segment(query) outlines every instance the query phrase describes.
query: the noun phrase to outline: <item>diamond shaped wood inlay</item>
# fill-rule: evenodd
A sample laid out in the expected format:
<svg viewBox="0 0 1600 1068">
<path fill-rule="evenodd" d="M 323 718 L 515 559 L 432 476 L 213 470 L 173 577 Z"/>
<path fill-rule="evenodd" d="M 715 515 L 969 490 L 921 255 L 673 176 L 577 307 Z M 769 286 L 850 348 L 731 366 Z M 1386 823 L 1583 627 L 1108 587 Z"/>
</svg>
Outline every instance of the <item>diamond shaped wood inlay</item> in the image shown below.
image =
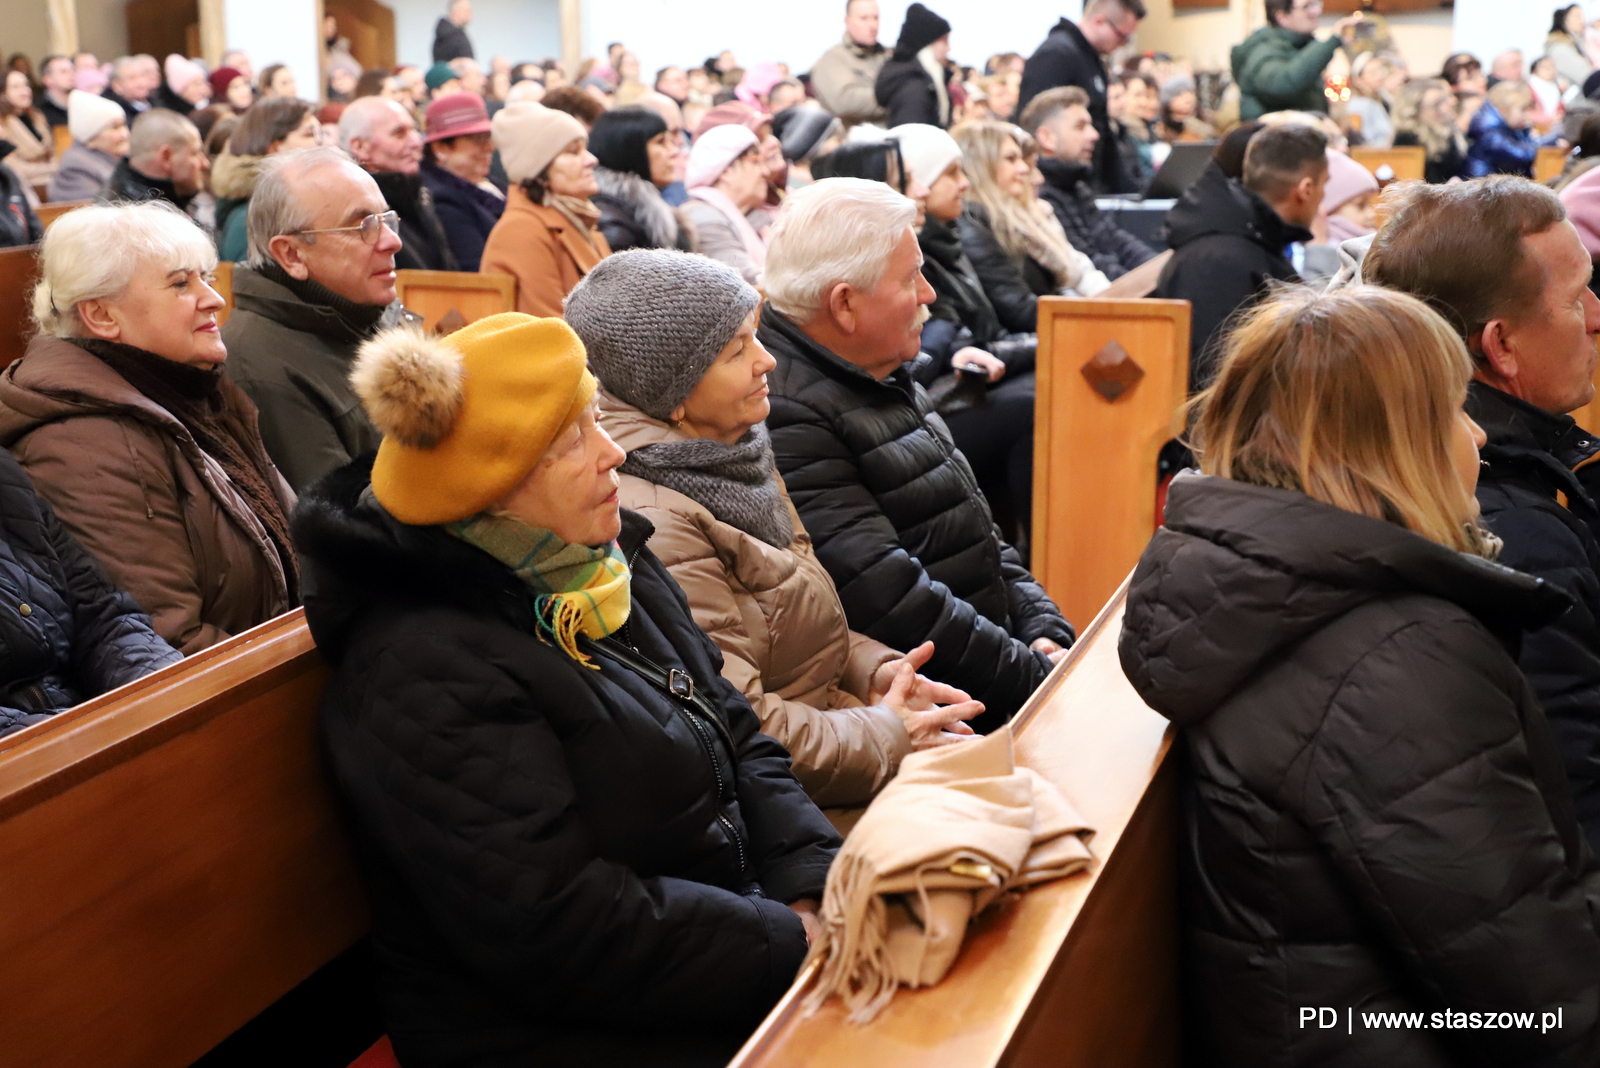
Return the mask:
<svg viewBox="0 0 1600 1068">
<path fill-rule="evenodd" d="M 452 333 L 469 325 L 465 316 L 457 308 L 453 307 L 439 319 L 434 328 L 434 334 L 444 336 Z"/>
<path fill-rule="evenodd" d="M 1079 370 L 1093 389 L 1109 402 L 1115 402 L 1135 387 L 1145 374 L 1142 368 L 1114 338 L 1104 346 Z"/>
</svg>

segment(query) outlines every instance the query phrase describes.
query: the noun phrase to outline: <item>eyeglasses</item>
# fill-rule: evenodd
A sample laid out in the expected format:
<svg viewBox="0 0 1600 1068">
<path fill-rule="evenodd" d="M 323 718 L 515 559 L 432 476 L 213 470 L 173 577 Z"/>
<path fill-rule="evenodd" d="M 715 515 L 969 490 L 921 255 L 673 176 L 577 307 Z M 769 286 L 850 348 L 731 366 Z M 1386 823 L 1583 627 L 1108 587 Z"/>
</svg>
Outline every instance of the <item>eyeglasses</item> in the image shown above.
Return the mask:
<svg viewBox="0 0 1600 1068">
<path fill-rule="evenodd" d="M 399 215 L 393 210 L 365 216 L 357 226 L 303 230 L 291 232 L 290 236 L 301 236 L 338 233 L 359 233 L 363 241 L 369 245 L 376 245 L 382 228 L 386 227 L 390 232 L 397 234 L 399 229 Z"/>
</svg>

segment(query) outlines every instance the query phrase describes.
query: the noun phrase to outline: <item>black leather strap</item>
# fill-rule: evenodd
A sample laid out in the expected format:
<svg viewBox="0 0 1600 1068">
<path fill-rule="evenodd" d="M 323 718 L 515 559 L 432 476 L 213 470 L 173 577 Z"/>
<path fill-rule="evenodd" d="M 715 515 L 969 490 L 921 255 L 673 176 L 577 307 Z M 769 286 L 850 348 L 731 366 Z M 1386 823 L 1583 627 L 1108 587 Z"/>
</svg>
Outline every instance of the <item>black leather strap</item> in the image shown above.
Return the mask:
<svg viewBox="0 0 1600 1068">
<path fill-rule="evenodd" d="M 664 669 L 636 650 L 611 635 L 598 640 L 580 639 L 595 652 L 632 671 L 684 706 L 690 712 L 709 722 L 722 738 L 729 750 L 731 760 L 737 763 L 737 750 L 728 726 L 715 704 L 707 697 L 688 672 L 681 669 Z"/>
</svg>

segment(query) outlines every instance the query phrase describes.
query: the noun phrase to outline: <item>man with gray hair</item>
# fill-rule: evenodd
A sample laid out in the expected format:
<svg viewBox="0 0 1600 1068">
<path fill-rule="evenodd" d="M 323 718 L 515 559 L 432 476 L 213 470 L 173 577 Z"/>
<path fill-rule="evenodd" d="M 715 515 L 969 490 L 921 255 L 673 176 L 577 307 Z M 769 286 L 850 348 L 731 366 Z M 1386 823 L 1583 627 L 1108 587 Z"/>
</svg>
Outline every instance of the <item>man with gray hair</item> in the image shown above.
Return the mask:
<svg viewBox="0 0 1600 1068">
<path fill-rule="evenodd" d="M 97 198 L 105 203 L 130 202 L 163 199 L 186 212 L 197 193 L 203 188 L 209 165 L 198 130 L 189 118 L 163 108 L 152 108 L 132 122 L 127 155 L 118 162 Z"/>
<path fill-rule="evenodd" d="M 113 62 L 108 85 L 101 95 L 122 107 L 130 125 L 143 113 L 151 109 L 151 95 L 161 84 L 161 68 L 155 57 L 147 54 L 120 57 Z"/>
<path fill-rule="evenodd" d="M 221 332 L 229 354 L 227 373 L 258 405 L 261 437 L 278 468 L 297 493 L 324 474 L 377 447 L 380 438 L 347 380 L 358 346 L 380 328 L 418 319 L 395 300 L 395 257 L 402 244 L 396 219 L 372 178 L 338 149 L 323 147 L 277 153 L 263 161 L 247 215 L 249 265 L 236 268 L 233 277 L 234 311 Z"/>
<path fill-rule="evenodd" d="M 390 208 L 398 214 L 404 246 L 397 262 L 400 269 L 460 270 L 421 174 L 423 142 L 411 113 L 394 100 L 377 96 L 359 98 L 346 107 L 337 126 L 341 145 L 372 177 Z"/>
<path fill-rule="evenodd" d="M 922 276 L 913 202 L 879 181 L 824 179 L 789 196 L 770 231 L 764 280 L 767 296 L 758 337 L 778 363 L 768 377 L 771 409 L 768 422 L 778 467 L 820 559 L 835 581 L 851 627 L 895 649 L 910 650 L 929 640 L 936 648 L 923 673 L 965 691 L 987 707 L 973 728 L 988 732 L 1011 718 L 1074 639 L 1073 629 L 1001 535 L 969 465 L 927 396 L 904 366 L 919 356 L 920 336 L 934 292 Z"/>
</svg>

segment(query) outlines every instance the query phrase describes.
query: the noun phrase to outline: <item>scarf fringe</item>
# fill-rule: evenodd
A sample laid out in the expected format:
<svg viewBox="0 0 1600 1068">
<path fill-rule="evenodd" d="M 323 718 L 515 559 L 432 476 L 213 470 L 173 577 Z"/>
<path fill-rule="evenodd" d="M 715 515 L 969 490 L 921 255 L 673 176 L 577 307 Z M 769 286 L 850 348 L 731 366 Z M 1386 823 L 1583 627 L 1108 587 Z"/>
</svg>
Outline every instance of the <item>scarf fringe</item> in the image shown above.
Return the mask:
<svg viewBox="0 0 1600 1068">
<path fill-rule="evenodd" d="M 882 895 L 874 892 L 878 874 L 863 857 L 851 855 L 838 858 L 828 880 L 822 912 L 822 931 L 808 952 L 807 963 L 818 958 L 824 960 L 815 988 L 805 997 L 804 1012 L 811 1015 L 831 996 L 838 995 L 850 1013 L 849 1020 L 859 1025 L 872 1021 L 892 999 L 899 983 L 889 951 L 887 909 Z"/>
<path fill-rule="evenodd" d="M 579 664 L 592 670 L 600 670 L 598 665 L 577 646 L 577 639 L 584 621 L 584 613 L 572 595 L 555 593 L 535 596 L 535 607 L 537 627 L 542 640 L 548 634 L 548 640 Z"/>
</svg>

